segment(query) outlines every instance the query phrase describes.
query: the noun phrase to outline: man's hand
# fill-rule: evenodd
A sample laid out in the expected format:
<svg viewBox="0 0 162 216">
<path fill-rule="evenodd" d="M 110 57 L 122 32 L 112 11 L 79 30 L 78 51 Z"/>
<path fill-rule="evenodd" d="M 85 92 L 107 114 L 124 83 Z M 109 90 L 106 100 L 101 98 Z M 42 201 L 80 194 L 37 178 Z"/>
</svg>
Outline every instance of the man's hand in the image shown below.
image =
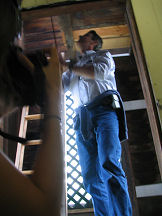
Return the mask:
<svg viewBox="0 0 162 216">
<path fill-rule="evenodd" d="M 69 63 L 67 62 L 66 61 L 66 57 L 65 52 L 61 52 L 60 54 L 59 52 L 59 59 L 60 63 L 62 66 L 62 68 L 63 72 L 67 70 L 68 70 Z"/>
<path fill-rule="evenodd" d="M 49 64 L 47 66 L 43 67 L 43 70 L 46 76 L 47 81 L 51 90 L 53 89 L 57 89 L 60 88 L 61 79 L 61 75 L 60 64 L 57 52 L 57 50 L 54 46 L 53 48 L 47 49 L 44 50 L 44 52 L 50 56 L 49 60 Z"/>
</svg>

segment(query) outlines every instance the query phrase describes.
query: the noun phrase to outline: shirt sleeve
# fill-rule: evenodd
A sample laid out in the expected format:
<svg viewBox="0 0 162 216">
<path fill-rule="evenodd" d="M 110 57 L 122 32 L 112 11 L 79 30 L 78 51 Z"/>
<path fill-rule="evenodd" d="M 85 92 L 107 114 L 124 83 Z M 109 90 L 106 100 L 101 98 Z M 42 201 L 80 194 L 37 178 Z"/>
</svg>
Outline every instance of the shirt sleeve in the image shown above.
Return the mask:
<svg viewBox="0 0 162 216">
<path fill-rule="evenodd" d="M 113 76 L 114 77 L 115 68 L 115 64 L 113 59 L 111 55 L 108 51 L 99 51 L 96 55 L 94 59 L 93 60 L 94 71 L 95 75 L 95 79 L 98 80 L 105 80 L 109 78 L 109 76 Z"/>
<path fill-rule="evenodd" d="M 69 70 L 65 72 L 62 74 L 62 83 L 64 91 L 65 92 L 69 90 L 70 84 L 71 73 Z"/>
</svg>

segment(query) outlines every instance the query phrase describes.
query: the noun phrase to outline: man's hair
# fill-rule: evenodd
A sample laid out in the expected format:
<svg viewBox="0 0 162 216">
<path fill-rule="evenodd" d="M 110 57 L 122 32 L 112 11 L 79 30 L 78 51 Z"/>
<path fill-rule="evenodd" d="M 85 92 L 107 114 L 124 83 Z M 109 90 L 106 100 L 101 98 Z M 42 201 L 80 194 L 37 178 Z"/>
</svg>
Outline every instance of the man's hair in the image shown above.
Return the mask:
<svg viewBox="0 0 162 216">
<path fill-rule="evenodd" d="M 97 41 L 97 44 L 94 48 L 95 52 L 96 51 L 102 48 L 103 41 L 101 37 L 95 32 L 97 31 L 92 30 L 87 33 L 93 34 L 92 35 L 92 40 Z"/>
</svg>

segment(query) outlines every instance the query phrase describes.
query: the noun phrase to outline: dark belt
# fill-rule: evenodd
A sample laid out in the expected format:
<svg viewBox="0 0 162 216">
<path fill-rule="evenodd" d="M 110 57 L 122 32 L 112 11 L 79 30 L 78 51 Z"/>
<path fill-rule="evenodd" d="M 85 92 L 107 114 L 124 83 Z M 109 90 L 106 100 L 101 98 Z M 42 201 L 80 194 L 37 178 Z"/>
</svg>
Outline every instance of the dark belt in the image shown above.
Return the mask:
<svg viewBox="0 0 162 216">
<path fill-rule="evenodd" d="M 97 106 L 101 105 L 106 107 L 110 107 L 114 109 L 116 109 L 121 108 L 119 99 L 117 95 L 115 94 L 112 94 L 108 95 L 98 100 L 94 103 L 95 102 L 84 105 L 89 109 L 91 109 Z"/>
</svg>

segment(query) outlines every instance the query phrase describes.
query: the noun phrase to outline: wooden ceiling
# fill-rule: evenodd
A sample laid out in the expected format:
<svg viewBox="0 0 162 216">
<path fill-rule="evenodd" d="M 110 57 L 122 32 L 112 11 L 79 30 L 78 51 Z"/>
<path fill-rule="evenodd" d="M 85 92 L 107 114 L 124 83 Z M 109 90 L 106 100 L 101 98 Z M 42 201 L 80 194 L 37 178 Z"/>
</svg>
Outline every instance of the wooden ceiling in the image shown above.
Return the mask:
<svg viewBox="0 0 162 216">
<path fill-rule="evenodd" d="M 75 42 L 78 40 L 78 36 L 83 34 L 92 29 L 96 30 L 98 34 L 100 34 L 103 39 L 103 49 L 110 49 L 114 53 L 119 53 L 128 52 L 130 47 L 130 40 L 129 31 L 126 23 L 125 16 L 125 0 L 114 1 L 106 0 L 99 1 L 91 1 L 77 2 L 72 4 L 58 5 L 51 7 L 40 8 L 33 10 L 22 10 L 22 17 L 24 21 L 25 50 L 30 50 L 41 49 L 56 44 L 58 51 L 64 50 L 68 47 L 74 46 Z"/>
</svg>

